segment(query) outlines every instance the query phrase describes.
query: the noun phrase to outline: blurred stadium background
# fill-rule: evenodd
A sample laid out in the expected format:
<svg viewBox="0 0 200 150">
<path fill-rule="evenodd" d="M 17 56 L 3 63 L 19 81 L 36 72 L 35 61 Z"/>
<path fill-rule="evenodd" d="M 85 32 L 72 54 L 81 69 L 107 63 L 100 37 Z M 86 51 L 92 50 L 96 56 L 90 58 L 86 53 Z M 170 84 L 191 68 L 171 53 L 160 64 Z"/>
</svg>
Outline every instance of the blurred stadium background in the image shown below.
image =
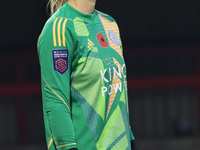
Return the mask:
<svg viewBox="0 0 200 150">
<path fill-rule="evenodd" d="M 126 0 L 128 1 L 112 0 L 106 1 L 102 0 L 98 0 L 97 5 L 97 9 L 112 15 L 117 21 L 119 25 L 123 42 L 125 59 L 127 64 L 131 124 L 134 132 L 139 150 L 200 150 L 200 18 L 200 0 L 169 0 L 165 1 L 155 0 Z M 1 69 L 0 78 L 0 150 L 46 150 L 45 143 L 42 110 L 42 105 L 40 85 L 40 71 L 37 53 L 37 39 L 45 22 L 48 18 L 46 6 L 46 0 L 36 0 L 32 1 L 18 0 L 16 1 L 1 1 L 1 9 L 3 13 L 1 21 L 1 46 L 0 65 Z"/>
</svg>

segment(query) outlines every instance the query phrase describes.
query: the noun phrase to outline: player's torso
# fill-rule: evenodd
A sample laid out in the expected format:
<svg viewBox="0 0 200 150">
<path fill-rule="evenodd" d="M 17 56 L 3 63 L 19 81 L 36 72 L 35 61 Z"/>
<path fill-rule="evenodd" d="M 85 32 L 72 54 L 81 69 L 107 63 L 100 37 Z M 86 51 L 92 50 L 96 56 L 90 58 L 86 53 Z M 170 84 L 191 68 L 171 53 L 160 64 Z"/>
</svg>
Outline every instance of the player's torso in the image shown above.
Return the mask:
<svg viewBox="0 0 200 150">
<path fill-rule="evenodd" d="M 75 68 L 72 68 L 72 85 L 78 92 L 84 96 L 86 100 L 91 99 L 91 103 L 95 103 L 100 99 L 104 99 L 108 108 L 107 112 L 106 112 L 105 117 L 107 117 L 109 113 L 109 105 L 111 108 L 113 102 L 117 95 L 117 93 L 122 93 L 123 89 L 125 89 L 126 85 L 126 68 L 122 54 L 121 43 L 118 28 L 116 23 L 109 20 L 103 17 L 99 17 L 97 23 L 98 24 L 92 24 L 86 23 L 79 18 L 74 19 L 74 26 L 75 34 L 77 34 L 77 39 L 78 43 L 77 50 L 77 56 L 79 59 L 77 63 Z M 92 93 L 95 93 L 93 98 Z"/>
<path fill-rule="evenodd" d="M 103 149 L 102 145 L 104 145 L 106 149 L 110 146 L 115 146 L 111 144 L 123 133 L 129 134 L 128 128 L 127 107 L 126 68 L 122 54 L 121 43 L 118 28 L 116 23 L 111 21 L 106 18 L 99 15 L 97 22 L 97 24 L 89 24 L 79 21 L 78 20 L 74 21 L 74 30 L 77 35 L 78 44 L 77 49 L 77 55 L 79 59 L 74 70 L 72 67 L 72 81 L 71 86 L 74 93 L 82 108 L 88 122 L 89 127 L 92 133 L 98 149 Z M 111 133 L 111 134 L 104 135 L 107 131 L 116 132 L 116 134 Z M 126 141 L 128 141 L 128 137 L 126 137 Z M 128 145 L 124 144 L 125 148 Z M 113 130 L 119 130 L 117 131 L 111 131 Z"/>
</svg>

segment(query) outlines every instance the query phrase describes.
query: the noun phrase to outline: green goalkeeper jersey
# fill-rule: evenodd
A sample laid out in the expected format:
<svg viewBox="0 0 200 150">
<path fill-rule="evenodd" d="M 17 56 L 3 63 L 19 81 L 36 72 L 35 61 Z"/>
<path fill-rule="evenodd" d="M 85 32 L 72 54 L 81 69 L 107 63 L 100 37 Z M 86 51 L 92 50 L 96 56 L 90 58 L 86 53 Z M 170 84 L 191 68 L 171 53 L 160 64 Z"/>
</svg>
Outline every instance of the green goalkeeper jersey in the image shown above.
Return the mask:
<svg viewBox="0 0 200 150">
<path fill-rule="evenodd" d="M 118 27 L 114 19 L 108 15 L 95 10 L 93 14 L 84 14 L 73 8 L 66 2 L 46 23 L 40 36 L 38 42 L 38 52 L 41 68 L 42 88 L 43 108 L 47 145 L 49 150 L 67 150 L 71 148 L 78 148 L 78 150 L 131 150 L 130 142 L 134 137 L 130 128 L 128 109 L 127 87 L 126 74 L 126 68 L 122 52 L 122 45 Z"/>
</svg>

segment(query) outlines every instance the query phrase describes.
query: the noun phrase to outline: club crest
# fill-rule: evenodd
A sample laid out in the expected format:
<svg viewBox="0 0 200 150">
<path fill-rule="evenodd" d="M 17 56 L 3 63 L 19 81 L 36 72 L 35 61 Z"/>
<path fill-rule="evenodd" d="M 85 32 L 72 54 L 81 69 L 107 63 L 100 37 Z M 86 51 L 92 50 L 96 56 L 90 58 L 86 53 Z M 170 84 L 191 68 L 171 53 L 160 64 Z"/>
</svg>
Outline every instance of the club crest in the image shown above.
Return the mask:
<svg viewBox="0 0 200 150">
<path fill-rule="evenodd" d="M 120 45 L 120 41 L 116 34 L 111 30 L 109 32 L 109 36 L 112 41 L 117 45 Z"/>
</svg>

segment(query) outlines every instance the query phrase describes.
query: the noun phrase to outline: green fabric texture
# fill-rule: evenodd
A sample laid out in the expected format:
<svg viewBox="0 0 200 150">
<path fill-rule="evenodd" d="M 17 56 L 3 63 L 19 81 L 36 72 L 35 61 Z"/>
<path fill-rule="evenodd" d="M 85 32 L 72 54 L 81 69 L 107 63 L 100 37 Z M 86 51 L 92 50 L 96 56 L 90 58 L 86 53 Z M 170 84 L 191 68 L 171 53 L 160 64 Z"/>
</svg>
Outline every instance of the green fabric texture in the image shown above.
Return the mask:
<svg viewBox="0 0 200 150">
<path fill-rule="evenodd" d="M 126 79 L 126 69 L 122 53 L 122 48 L 118 26 L 113 18 L 105 14 L 95 10 L 93 14 L 88 15 L 82 13 L 65 3 L 55 14 L 48 19 L 42 31 L 38 40 L 38 53 L 41 69 L 41 76 L 42 92 L 44 120 L 47 146 L 49 150 L 67 150 L 71 148 L 78 148 L 78 150 L 108 150 L 106 149 L 120 150 L 124 149 L 131 150 L 130 141 L 134 139 L 130 126 L 128 114 L 128 103 Z"/>
</svg>

